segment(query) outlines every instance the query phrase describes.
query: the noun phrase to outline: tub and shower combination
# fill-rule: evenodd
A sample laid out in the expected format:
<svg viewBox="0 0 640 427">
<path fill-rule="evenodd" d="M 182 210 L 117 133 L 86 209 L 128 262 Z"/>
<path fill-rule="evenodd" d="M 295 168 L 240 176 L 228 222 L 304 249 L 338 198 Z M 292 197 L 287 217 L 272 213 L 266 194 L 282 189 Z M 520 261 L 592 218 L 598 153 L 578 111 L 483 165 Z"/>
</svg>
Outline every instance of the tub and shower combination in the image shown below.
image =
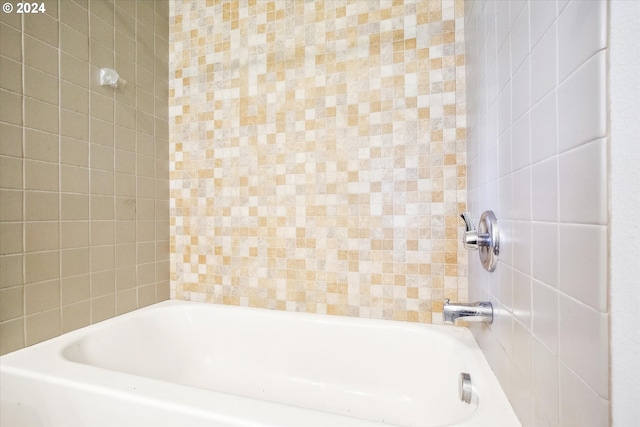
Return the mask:
<svg viewBox="0 0 640 427">
<path fill-rule="evenodd" d="M 0 357 L 0 426 L 379 426 L 387 424 L 405 426 L 515 426 L 519 424 L 502 390 L 468 329 L 464 328 L 276 311 L 264 309 L 225 306 L 170 300 L 99 323 Z"/>
</svg>

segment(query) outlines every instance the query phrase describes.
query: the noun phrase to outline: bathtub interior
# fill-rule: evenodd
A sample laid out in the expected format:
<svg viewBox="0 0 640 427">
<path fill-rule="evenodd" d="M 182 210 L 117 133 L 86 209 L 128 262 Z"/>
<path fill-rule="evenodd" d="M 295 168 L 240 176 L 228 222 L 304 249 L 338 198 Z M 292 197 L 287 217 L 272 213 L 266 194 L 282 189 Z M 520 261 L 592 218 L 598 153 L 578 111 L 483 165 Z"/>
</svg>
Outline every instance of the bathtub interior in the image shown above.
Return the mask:
<svg viewBox="0 0 640 427">
<path fill-rule="evenodd" d="M 104 369 L 202 389 L 396 425 L 439 425 L 454 424 L 471 417 L 478 407 L 478 398 L 468 404 L 459 401 L 457 379 L 461 369 L 474 372 L 478 369 L 470 355 L 479 350 L 470 334 L 463 327 L 445 331 L 436 326 L 425 327 L 397 322 L 376 321 L 297 313 L 285 313 L 262 309 L 218 306 L 183 303 L 169 308 L 171 301 L 163 306 L 137 313 L 134 317 L 113 319 L 91 334 L 84 335 L 70 342 L 63 350 L 63 356 L 69 361 Z"/>
</svg>

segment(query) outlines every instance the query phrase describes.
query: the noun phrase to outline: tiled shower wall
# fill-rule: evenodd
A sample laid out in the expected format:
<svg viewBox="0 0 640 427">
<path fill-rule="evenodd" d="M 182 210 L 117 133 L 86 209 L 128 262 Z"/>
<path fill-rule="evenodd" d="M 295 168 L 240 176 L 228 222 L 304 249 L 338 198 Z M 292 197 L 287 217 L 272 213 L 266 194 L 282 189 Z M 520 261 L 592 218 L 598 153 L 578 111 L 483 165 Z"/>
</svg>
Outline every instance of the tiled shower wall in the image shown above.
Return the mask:
<svg viewBox="0 0 640 427">
<path fill-rule="evenodd" d="M 179 1 L 171 2 L 170 103 L 171 245 L 171 294 L 180 299 L 288 310 L 424 322 L 440 322 L 443 299 L 467 300 L 466 255 L 460 247 L 458 213 L 466 209 L 466 173 L 463 14 L 463 1 L 341 0 L 315 1 Z"/>
<path fill-rule="evenodd" d="M 1 354 L 169 297 L 168 66 L 168 1 L 44 0 L 46 14 L 0 13 L 0 107 L 0 338 Z M 98 86 L 98 69 L 102 67 L 114 68 L 128 83 L 115 89 Z"/>
<path fill-rule="evenodd" d="M 608 168 L 607 65 L 607 3 L 603 1 L 470 1 L 465 4 L 465 25 L 467 30 L 468 168 L 469 207 L 475 219 L 487 208 L 495 211 L 499 222 L 502 245 L 499 264 L 494 274 L 484 271 L 473 253 L 469 263 L 469 295 L 472 300 L 490 300 L 494 305 L 496 317 L 492 325 L 471 328 L 524 426 L 609 426 L 608 251 Z"/>
</svg>

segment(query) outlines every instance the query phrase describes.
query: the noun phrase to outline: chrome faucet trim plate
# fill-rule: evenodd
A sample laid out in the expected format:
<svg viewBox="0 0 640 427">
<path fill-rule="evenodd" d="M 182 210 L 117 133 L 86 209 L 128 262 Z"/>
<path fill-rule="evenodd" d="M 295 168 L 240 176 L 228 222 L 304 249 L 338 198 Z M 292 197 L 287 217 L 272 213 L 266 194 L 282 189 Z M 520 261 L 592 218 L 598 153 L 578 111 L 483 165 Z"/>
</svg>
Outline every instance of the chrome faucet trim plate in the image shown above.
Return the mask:
<svg viewBox="0 0 640 427">
<path fill-rule="evenodd" d="M 469 250 L 478 250 L 483 267 L 488 271 L 492 272 L 496 269 L 500 246 L 499 231 L 495 214 L 491 211 L 485 211 L 480 218 L 478 229 L 476 230 L 471 221 L 469 212 L 462 213 L 460 216 L 465 222 L 466 230 L 463 239 L 464 247 Z"/>
</svg>

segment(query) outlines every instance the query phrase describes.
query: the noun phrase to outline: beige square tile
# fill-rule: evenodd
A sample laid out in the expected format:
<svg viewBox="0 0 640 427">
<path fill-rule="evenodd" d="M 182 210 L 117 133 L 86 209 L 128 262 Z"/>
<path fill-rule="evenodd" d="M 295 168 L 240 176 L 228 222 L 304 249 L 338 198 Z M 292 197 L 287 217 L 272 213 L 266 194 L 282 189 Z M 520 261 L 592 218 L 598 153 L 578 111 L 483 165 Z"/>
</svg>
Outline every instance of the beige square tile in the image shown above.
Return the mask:
<svg viewBox="0 0 640 427">
<path fill-rule="evenodd" d="M 2 136 L 2 144 L 0 144 L 0 155 L 4 155 L 16 157 L 22 157 L 23 152 L 22 135 L 22 127 L 0 122 L 0 133 Z"/>
<path fill-rule="evenodd" d="M 25 282 L 26 284 L 51 280 L 59 278 L 60 272 L 60 251 L 49 251 L 47 252 L 26 253 L 24 257 L 25 263 Z"/>
<path fill-rule="evenodd" d="M 23 255 L 21 254 L 4 256 L 0 257 L 0 288 L 11 287 L 21 285 L 23 284 Z"/>
<path fill-rule="evenodd" d="M 28 19 L 24 19 L 24 32 L 38 39 L 43 42 L 51 45 L 56 48 L 58 47 L 58 25 L 57 16 L 53 17 L 46 13 L 35 13 L 28 15 Z M 50 0 L 49 4 L 54 4 Z"/>
<path fill-rule="evenodd" d="M 0 323 L 0 334 L 3 338 L 0 341 L 0 355 L 1 355 L 23 348 L 25 344 L 24 340 L 25 332 L 25 319 L 22 317 L 9 321 Z"/>
<path fill-rule="evenodd" d="M 60 244 L 59 229 L 59 222 L 55 221 L 56 222 L 27 222 L 24 224 L 25 228 L 25 252 L 30 252 L 52 250 L 59 249 Z"/>
<path fill-rule="evenodd" d="M 85 220 L 89 219 L 89 195 L 83 194 L 62 193 L 60 196 L 61 204 L 61 220 Z"/>
<path fill-rule="evenodd" d="M 58 164 L 33 160 L 25 160 L 24 164 L 25 168 L 25 189 L 28 190 L 54 191 L 58 191 L 59 173 Z"/>
<path fill-rule="evenodd" d="M 29 315 L 44 311 L 58 308 L 60 305 L 60 279 L 49 281 L 32 284 L 25 285 L 24 290 L 26 315 Z"/>
<path fill-rule="evenodd" d="M 50 338 L 60 335 L 61 331 L 60 320 L 60 308 L 37 313 L 25 318 L 25 334 L 26 338 L 25 343 L 27 346 L 32 345 Z"/>
<path fill-rule="evenodd" d="M 115 306 L 115 294 L 111 294 L 96 298 L 91 300 L 91 322 L 96 323 L 113 317 L 116 315 Z"/>
<path fill-rule="evenodd" d="M 19 94 L 23 94 L 22 83 L 22 68 L 21 63 L 4 56 L 0 56 L 0 68 L 4 71 L 0 75 L 0 88 Z"/>
<path fill-rule="evenodd" d="M 60 22 L 68 25 L 78 31 L 84 34 L 88 34 L 89 29 L 88 10 L 74 2 L 68 1 L 63 1 L 60 5 L 59 15 L 60 17 Z"/>
<path fill-rule="evenodd" d="M 90 268 L 90 263 L 89 248 L 84 247 L 80 248 L 66 249 L 61 251 L 61 277 L 66 278 L 66 277 L 82 275 L 88 273 Z"/>
<path fill-rule="evenodd" d="M 22 48 L 21 32 L 17 29 L 9 25 L 4 22 L 0 22 L 0 37 L 3 41 L 0 45 L 0 54 L 19 62 L 22 62 Z M 2 13 L 2 15 L 11 15 Z"/>
<path fill-rule="evenodd" d="M 89 300 L 90 296 L 90 278 L 89 274 L 84 274 L 82 275 L 66 277 L 61 279 L 61 304 L 63 305 L 75 303 Z"/>
<path fill-rule="evenodd" d="M 25 221 L 45 221 L 58 220 L 60 216 L 59 213 L 58 193 L 34 191 L 24 191 L 25 215 Z"/>
<path fill-rule="evenodd" d="M 56 48 L 37 39 L 28 35 L 24 35 L 24 64 L 39 70 L 53 76 L 58 76 L 58 57 Z"/>
<path fill-rule="evenodd" d="M 11 287 L 0 289 L 0 321 L 3 322 L 9 320 L 18 318 L 24 315 L 23 306 L 24 306 L 23 295 L 23 286 Z"/>
<path fill-rule="evenodd" d="M 77 58 L 64 52 L 60 52 L 60 74 L 61 78 L 84 88 L 89 88 L 90 68 L 88 62 Z"/>
<path fill-rule="evenodd" d="M 62 107 L 71 111 L 85 115 L 89 115 L 89 92 L 87 89 L 72 83 L 62 80 L 61 83 L 60 100 L 60 104 Z M 92 115 L 96 113 L 92 110 Z"/>
<path fill-rule="evenodd" d="M 0 115 L 3 121 L 9 124 L 12 124 L 20 126 L 23 124 L 22 105 L 22 95 L 4 90 L 0 90 Z"/>
<path fill-rule="evenodd" d="M 78 303 L 69 305 L 62 306 L 61 310 L 62 322 L 62 333 L 68 332 L 90 325 L 90 312 L 91 306 L 89 301 L 83 301 Z"/>
<path fill-rule="evenodd" d="M 60 226 L 61 233 L 60 240 L 60 245 L 61 249 L 80 248 L 89 246 L 89 221 L 61 221 Z"/>
<path fill-rule="evenodd" d="M 29 159 L 53 162 L 58 162 L 59 156 L 59 137 L 57 134 L 53 134 L 32 129 L 25 129 L 25 158 Z"/>
<path fill-rule="evenodd" d="M 22 189 L 22 159 L 13 157 L 0 156 L 0 188 L 18 189 Z"/>
<path fill-rule="evenodd" d="M 2 198 L 2 202 L 0 205 L 0 221 L 21 221 L 23 218 L 23 192 L 19 190 L 10 190 L 0 189 L 0 197 Z"/>
</svg>

